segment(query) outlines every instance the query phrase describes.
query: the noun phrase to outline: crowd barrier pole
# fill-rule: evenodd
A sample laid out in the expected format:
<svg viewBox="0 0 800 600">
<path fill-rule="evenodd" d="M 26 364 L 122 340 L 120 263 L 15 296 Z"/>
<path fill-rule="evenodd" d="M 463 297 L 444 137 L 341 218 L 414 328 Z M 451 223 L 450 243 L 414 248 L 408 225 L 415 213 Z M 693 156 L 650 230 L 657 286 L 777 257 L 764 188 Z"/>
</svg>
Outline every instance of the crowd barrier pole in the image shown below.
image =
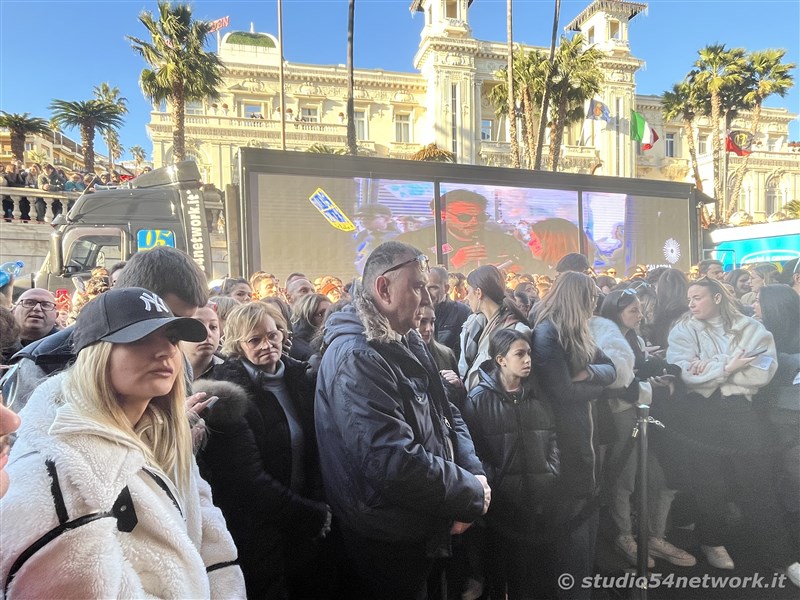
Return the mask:
<svg viewBox="0 0 800 600">
<path fill-rule="evenodd" d="M 636 488 L 638 492 L 639 505 L 638 510 L 637 570 L 636 585 L 634 589 L 634 597 L 638 600 L 647 600 L 649 523 L 648 514 L 647 479 L 648 431 L 649 405 L 639 404 L 637 408 L 637 420 L 632 434 L 637 440 L 638 463 Z"/>
</svg>

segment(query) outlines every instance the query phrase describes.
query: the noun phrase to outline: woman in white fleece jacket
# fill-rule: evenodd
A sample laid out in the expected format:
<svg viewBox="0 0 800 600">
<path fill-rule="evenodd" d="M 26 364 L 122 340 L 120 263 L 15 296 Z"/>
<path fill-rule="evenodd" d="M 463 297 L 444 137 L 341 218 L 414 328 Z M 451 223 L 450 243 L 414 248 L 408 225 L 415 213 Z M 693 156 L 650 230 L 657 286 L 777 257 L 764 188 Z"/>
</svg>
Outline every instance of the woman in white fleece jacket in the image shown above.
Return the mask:
<svg viewBox="0 0 800 600">
<path fill-rule="evenodd" d="M 184 407 L 183 359 L 177 345 L 179 340 L 198 341 L 206 337 L 205 326 L 193 319 L 173 317 L 160 297 L 139 287 L 108 291 L 83 307 L 72 337 L 78 360 L 70 369 L 40 384 L 21 414 L 23 423 L 7 469 L 13 484 L 0 504 L 0 590 L 4 598 L 244 598 L 244 581 L 236 560 L 236 550 L 219 509 L 213 506 L 207 484 L 200 477 L 192 453 L 191 437 Z"/>
<path fill-rule="evenodd" d="M 735 529 L 746 527 L 763 565 L 786 567 L 792 563 L 785 529 L 780 524 L 769 459 L 765 452 L 772 442 L 761 418 L 752 405 L 752 397 L 770 381 L 777 368 L 776 353 L 773 337 L 760 323 L 739 313 L 731 296 L 718 281 L 702 277 L 688 288 L 689 316 L 677 323 L 670 333 L 667 361 L 682 367 L 681 377 L 688 390 L 686 395 L 674 399 L 664 424 L 677 442 L 673 446 L 675 464 L 681 465 L 687 482 L 697 501 L 696 531 L 708 562 L 716 568 L 733 569 L 735 564 L 724 546 Z M 748 355 L 759 350 L 758 356 Z"/>
</svg>

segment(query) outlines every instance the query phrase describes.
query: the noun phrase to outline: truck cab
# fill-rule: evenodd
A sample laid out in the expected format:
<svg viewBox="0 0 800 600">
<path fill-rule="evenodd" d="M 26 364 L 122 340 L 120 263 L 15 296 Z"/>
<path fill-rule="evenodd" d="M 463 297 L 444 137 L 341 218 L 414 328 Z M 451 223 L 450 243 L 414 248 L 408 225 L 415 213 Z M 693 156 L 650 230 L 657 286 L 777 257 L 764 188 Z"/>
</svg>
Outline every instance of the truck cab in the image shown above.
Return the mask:
<svg viewBox="0 0 800 600">
<path fill-rule="evenodd" d="M 119 188 L 100 190 L 81 196 L 67 215 L 58 215 L 53 221 L 54 229 L 50 241 L 50 251 L 36 278 L 36 286 L 52 290 L 73 289 L 77 283 L 90 277 L 92 269 L 99 266 L 109 267 L 118 261 L 128 259 L 135 253 L 159 246 L 171 246 L 186 251 L 207 274 L 211 277 L 211 250 L 200 173 L 194 161 L 185 161 L 143 174 Z"/>
</svg>

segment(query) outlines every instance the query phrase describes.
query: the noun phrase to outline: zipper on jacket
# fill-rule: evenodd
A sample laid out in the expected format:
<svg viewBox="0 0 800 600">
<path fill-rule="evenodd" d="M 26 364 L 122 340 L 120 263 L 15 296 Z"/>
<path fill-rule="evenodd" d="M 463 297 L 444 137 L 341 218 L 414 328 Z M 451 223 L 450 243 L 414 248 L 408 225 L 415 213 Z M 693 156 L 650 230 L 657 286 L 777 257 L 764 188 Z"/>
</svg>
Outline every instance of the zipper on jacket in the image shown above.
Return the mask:
<svg viewBox="0 0 800 600">
<path fill-rule="evenodd" d="M 589 438 L 592 457 L 592 493 L 594 493 L 596 486 L 596 455 L 593 443 L 594 433 L 594 426 L 592 412 L 592 403 L 590 400 L 587 404 L 590 428 L 590 438 Z"/>
</svg>

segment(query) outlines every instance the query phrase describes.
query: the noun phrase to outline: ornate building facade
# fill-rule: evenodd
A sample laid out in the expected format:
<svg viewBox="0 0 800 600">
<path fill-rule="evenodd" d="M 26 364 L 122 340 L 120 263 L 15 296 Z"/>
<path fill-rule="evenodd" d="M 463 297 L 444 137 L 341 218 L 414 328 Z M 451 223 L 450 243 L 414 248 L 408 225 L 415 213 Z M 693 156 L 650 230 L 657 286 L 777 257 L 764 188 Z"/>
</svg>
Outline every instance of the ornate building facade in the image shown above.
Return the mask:
<svg viewBox="0 0 800 600">
<path fill-rule="evenodd" d="M 413 0 L 411 8 L 425 15 L 421 38 L 413 63 L 417 73 L 355 69 L 355 124 L 360 151 L 365 155 L 406 158 L 430 142 L 454 152 L 458 163 L 504 166 L 511 163 L 507 118 L 497 115 L 488 93 L 499 82 L 495 73 L 506 65 L 507 43 L 478 40 L 472 34 L 469 22 L 470 0 Z M 219 100 L 191 103 L 186 108 L 187 153 L 197 160 L 207 181 L 222 188 L 231 181 L 237 149 L 242 146 L 281 148 L 281 119 L 284 123 L 286 149 L 302 151 L 315 144 L 335 150 L 346 148 L 347 69 L 343 66 L 322 66 L 284 62 L 286 114 L 280 115 L 279 40 L 270 34 L 238 31 L 225 34 L 217 51 L 226 68 Z M 593 0 L 565 29 L 582 33 L 587 44 L 593 44 L 606 54 L 600 65 L 605 77 L 599 99 L 609 108 L 609 121 L 590 120 L 566 130 L 559 167 L 563 171 L 693 182 L 685 136 L 680 122 L 664 122 L 659 97 L 637 95 L 635 75 L 644 62 L 630 54 L 629 22 L 646 9 L 646 4 L 619 0 Z M 788 125 L 795 116 L 782 109 L 765 109 L 762 114 L 762 132 L 756 137 L 763 147 L 751 156 L 742 188 L 741 206 L 760 221 L 787 202 L 800 197 L 800 155 L 787 148 Z M 156 167 L 171 161 L 171 118 L 168 106 L 155 106 L 148 127 L 153 144 L 153 162 Z M 663 139 L 653 149 L 643 153 L 629 135 L 631 109 L 642 113 Z M 710 129 L 702 120 L 696 130 L 701 175 L 706 193 L 713 193 Z M 729 176 L 743 159 L 730 155 Z"/>
</svg>

